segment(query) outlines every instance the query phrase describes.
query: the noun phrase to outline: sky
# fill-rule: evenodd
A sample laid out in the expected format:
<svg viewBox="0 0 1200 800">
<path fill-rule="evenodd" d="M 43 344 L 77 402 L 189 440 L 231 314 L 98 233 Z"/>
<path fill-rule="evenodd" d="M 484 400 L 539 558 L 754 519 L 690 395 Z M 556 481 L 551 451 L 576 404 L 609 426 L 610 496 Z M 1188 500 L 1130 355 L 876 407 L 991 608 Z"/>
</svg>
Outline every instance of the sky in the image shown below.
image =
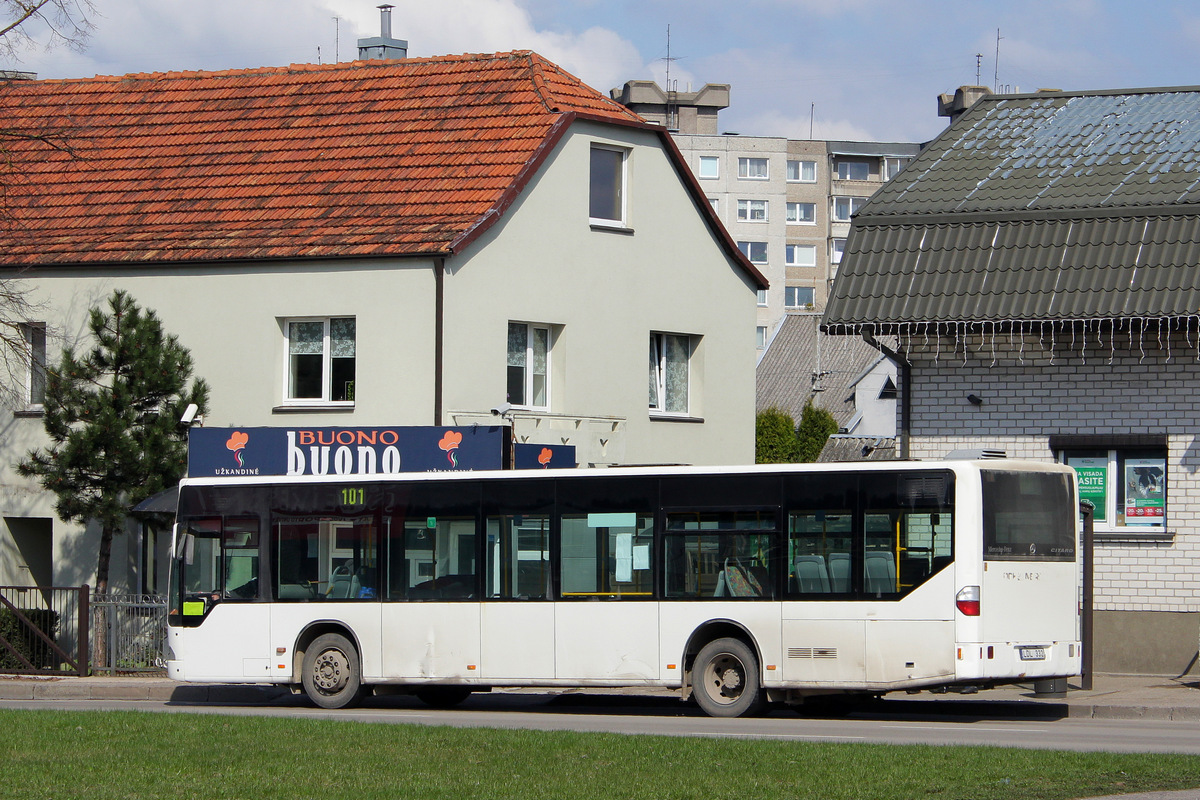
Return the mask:
<svg viewBox="0 0 1200 800">
<path fill-rule="evenodd" d="M 719 130 L 747 135 L 845 140 L 923 142 L 943 131 L 947 120 L 937 117 L 937 96 L 974 83 L 1006 91 L 1105 89 L 1200 85 L 1200 2 L 1191 0 L 690 0 L 392 0 L 392 35 L 408 41 L 410 57 L 531 49 L 558 64 L 604 94 L 632 79 L 651 79 L 684 91 L 710 83 L 731 84 L 731 105 L 719 116 Z M 92 0 L 92 33 L 81 49 L 44 46 L 49 37 L 35 25 L 25 28 L 34 39 L 14 57 L 0 56 L 0 68 L 36 72 L 41 79 L 184 70 L 221 70 L 353 59 L 358 38 L 380 34 L 379 0 Z"/>
</svg>

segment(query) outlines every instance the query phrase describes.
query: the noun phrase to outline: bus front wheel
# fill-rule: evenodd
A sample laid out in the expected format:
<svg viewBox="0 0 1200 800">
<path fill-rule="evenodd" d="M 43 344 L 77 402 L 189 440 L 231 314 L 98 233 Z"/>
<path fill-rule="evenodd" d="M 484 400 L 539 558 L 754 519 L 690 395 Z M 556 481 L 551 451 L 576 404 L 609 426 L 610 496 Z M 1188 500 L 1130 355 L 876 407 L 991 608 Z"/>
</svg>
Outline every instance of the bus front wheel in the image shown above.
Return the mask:
<svg viewBox="0 0 1200 800">
<path fill-rule="evenodd" d="M 765 700 L 756 656 L 751 648 L 740 639 L 722 638 L 710 642 L 701 649 L 694 663 L 692 675 L 693 693 L 700 708 L 707 714 L 714 717 L 735 717 L 752 715 L 763 707 Z"/>
<path fill-rule="evenodd" d="M 308 697 L 319 707 L 330 709 L 346 708 L 357 704 L 362 697 L 361 668 L 356 650 L 351 642 L 339 634 L 325 634 L 316 638 L 305 651 L 302 674 L 302 683 Z"/>
</svg>

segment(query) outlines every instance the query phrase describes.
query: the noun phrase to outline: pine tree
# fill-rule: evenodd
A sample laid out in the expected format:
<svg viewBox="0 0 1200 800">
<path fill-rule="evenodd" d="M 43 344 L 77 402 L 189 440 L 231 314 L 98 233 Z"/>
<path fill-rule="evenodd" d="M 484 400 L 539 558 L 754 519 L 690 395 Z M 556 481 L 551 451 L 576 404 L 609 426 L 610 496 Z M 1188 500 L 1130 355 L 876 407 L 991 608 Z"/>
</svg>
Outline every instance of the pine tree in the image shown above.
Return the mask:
<svg viewBox="0 0 1200 800">
<path fill-rule="evenodd" d="M 42 421 L 52 443 L 48 448 L 30 451 L 17 468 L 20 475 L 39 478 L 42 486 L 56 495 L 55 512 L 64 521 L 96 522 L 101 529 L 95 589 L 102 595 L 108 591 L 111 548 L 114 535 L 122 531 L 130 507 L 179 480 L 186 466 L 186 429 L 179 421 L 188 404 L 195 403 L 203 414 L 207 407 L 208 385 L 200 378 L 188 385 L 193 366 L 190 354 L 173 335 L 166 335 L 154 311 L 142 310 L 124 291 L 118 290 L 108 299 L 107 309 L 91 308 L 88 328 L 96 344 L 81 357 L 67 347 L 57 369 L 48 371 Z"/>
</svg>

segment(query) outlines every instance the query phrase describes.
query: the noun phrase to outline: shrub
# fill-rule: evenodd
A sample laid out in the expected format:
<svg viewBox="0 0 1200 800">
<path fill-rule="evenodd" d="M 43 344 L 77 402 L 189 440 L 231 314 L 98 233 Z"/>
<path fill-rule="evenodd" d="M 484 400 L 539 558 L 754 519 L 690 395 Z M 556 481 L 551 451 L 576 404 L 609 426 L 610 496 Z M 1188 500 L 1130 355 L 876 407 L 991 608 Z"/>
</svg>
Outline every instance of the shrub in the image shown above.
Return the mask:
<svg viewBox="0 0 1200 800">
<path fill-rule="evenodd" d="M 756 414 L 756 440 L 755 463 L 793 463 L 799 460 L 795 426 L 792 416 L 777 408 L 769 408 Z"/>
<path fill-rule="evenodd" d="M 48 669 L 56 667 L 60 660 L 57 654 L 21 620 L 17 618 L 9 608 L 0 609 L 0 637 L 32 663 L 35 669 Z M 40 630 L 55 641 L 60 616 L 56 611 L 44 609 L 20 609 L 20 613 L 28 619 Z M 23 671 L 28 669 L 6 648 L 0 647 L 0 670 L 11 670 Z"/>
</svg>

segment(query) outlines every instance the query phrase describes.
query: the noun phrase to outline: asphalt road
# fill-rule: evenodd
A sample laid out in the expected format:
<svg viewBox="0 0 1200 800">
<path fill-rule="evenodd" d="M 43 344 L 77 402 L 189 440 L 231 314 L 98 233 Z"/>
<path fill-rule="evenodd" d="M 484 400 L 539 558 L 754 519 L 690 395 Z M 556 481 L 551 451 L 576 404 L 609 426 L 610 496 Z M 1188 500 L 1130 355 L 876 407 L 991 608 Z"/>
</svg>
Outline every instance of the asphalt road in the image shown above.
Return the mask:
<svg viewBox="0 0 1200 800">
<path fill-rule="evenodd" d="M 743 719 L 713 719 L 675 698 L 519 693 L 476 695 L 456 709 L 435 710 L 410 697 L 369 698 L 357 710 L 333 711 L 316 709 L 299 697 L 283 697 L 266 704 L 240 705 L 210 703 L 194 704 L 161 701 L 73 700 L 0 700 L 0 707 L 81 710 L 130 710 L 167 713 L 193 713 L 317 718 L 376 723 L 411 724 L 714 737 L 763 738 L 794 741 L 861 742 L 904 744 L 985 745 L 1042 749 L 1124 752 L 1200 753 L 1200 722 L 1141 719 L 1094 719 L 1046 715 L 1037 709 L 1013 709 L 1010 704 L 884 700 L 865 708 L 841 708 L 799 713 L 786 709 L 772 710 L 762 717 Z"/>
</svg>

